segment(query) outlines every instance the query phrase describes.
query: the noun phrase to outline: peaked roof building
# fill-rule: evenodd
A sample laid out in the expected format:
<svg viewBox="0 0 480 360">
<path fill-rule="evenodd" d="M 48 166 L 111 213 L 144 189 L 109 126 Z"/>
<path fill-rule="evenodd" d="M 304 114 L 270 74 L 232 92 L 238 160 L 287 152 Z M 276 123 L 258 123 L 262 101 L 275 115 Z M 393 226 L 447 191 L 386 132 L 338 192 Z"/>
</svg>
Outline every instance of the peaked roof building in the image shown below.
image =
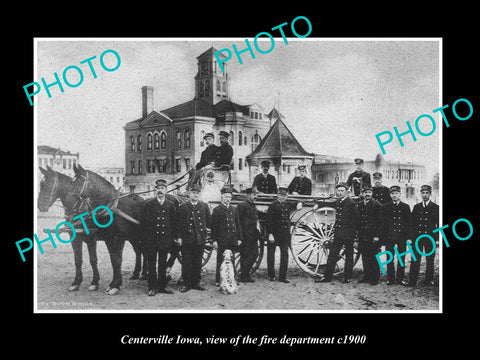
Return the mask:
<svg viewBox="0 0 480 360">
<path fill-rule="evenodd" d="M 310 170 L 315 154 L 307 152 L 295 137 L 282 120 L 283 116 L 275 108 L 266 116 L 275 122 L 255 150 L 246 157 L 250 167 L 259 166 L 263 160 L 269 161 L 273 167 L 272 171 L 277 178 L 278 184 L 287 186 L 297 173 L 297 169 L 298 165 L 306 165 Z"/>
</svg>

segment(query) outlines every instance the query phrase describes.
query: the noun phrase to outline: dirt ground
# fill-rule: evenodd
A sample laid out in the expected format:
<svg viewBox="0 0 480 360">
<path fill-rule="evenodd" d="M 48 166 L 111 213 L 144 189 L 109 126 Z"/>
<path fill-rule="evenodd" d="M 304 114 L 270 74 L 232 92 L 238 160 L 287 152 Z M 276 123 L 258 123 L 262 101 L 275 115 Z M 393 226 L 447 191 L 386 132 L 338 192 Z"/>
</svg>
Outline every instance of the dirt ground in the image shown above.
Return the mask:
<svg viewBox="0 0 480 360">
<path fill-rule="evenodd" d="M 100 287 L 98 291 L 87 291 L 92 275 L 86 244 L 83 248 L 83 283 L 78 291 L 67 291 L 75 276 L 72 245 L 58 242 L 56 250 L 45 242 L 44 254 L 37 253 L 37 310 L 114 311 L 126 311 L 199 310 L 299 310 L 303 311 L 320 310 L 346 311 L 353 310 L 409 311 L 416 310 L 439 310 L 439 286 L 422 286 L 425 263 L 423 258 L 418 287 L 412 288 L 399 285 L 386 286 L 386 276 L 381 276 L 380 283 L 374 286 L 357 282 L 362 273 L 361 260 L 355 265 L 353 281 L 348 284 L 341 283 L 341 276 L 337 276 L 332 283 L 314 283 L 313 279 L 299 268 L 290 254 L 289 259 L 288 284 L 268 281 L 266 271 L 266 253 L 254 277 L 256 283 L 240 284 L 239 293 L 232 295 L 223 295 L 214 284 L 215 266 L 215 256 L 213 256 L 202 271 L 202 285 L 208 289 L 204 291 L 192 290 L 183 294 L 179 290 L 180 286 L 177 282 L 180 276 L 180 266 L 177 261 L 172 271 L 172 280 L 169 287 L 174 291 L 173 295 L 158 294 L 152 298 L 147 295 L 147 282 L 143 280 L 129 280 L 134 268 L 135 260 L 133 248 L 129 242 L 125 244 L 122 269 L 123 285 L 120 292 L 114 296 L 103 293 L 111 281 L 112 273 L 110 259 L 104 242 L 100 241 L 97 246 Z M 37 234 L 43 234 L 43 228 L 47 227 L 54 228 L 61 218 L 39 218 Z M 435 267 L 435 280 L 438 285 L 438 254 L 436 254 Z M 278 272 L 278 249 L 276 264 Z"/>
</svg>

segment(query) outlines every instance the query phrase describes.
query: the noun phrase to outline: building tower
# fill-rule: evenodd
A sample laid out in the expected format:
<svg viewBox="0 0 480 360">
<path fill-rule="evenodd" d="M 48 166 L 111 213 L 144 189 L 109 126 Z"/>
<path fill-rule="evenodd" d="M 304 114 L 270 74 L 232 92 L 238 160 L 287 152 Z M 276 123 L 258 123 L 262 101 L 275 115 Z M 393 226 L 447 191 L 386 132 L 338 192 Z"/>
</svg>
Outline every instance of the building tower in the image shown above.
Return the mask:
<svg viewBox="0 0 480 360">
<path fill-rule="evenodd" d="M 195 99 L 200 99 L 205 101 L 210 104 L 214 105 L 223 99 L 230 100 L 227 68 L 225 62 L 223 65 L 225 71 L 222 72 L 214 54 L 218 50 L 212 47 L 197 57 L 198 63 L 197 62 L 198 70 L 197 74 L 195 77 Z M 225 56 L 220 53 L 220 58 L 226 58 Z"/>
</svg>

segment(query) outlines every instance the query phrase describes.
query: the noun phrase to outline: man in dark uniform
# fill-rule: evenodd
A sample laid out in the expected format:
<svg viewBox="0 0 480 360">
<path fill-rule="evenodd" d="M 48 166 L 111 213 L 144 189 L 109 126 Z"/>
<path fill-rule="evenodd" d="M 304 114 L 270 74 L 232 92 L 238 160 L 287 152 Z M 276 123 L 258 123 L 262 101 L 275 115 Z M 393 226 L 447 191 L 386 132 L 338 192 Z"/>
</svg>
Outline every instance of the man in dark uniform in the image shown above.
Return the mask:
<svg viewBox="0 0 480 360">
<path fill-rule="evenodd" d="M 380 274 L 380 270 L 376 255 L 379 252 L 380 246 L 379 240 L 382 229 L 382 206 L 378 201 L 372 198 L 372 188 L 368 185 L 364 185 L 362 192 L 363 200 L 357 204 L 357 206 L 360 218 L 359 237 L 359 250 L 361 254 L 364 272 L 363 278 L 358 282 L 367 282 L 377 286 Z"/>
<path fill-rule="evenodd" d="M 221 203 L 213 209 L 211 217 L 211 234 L 213 242 L 217 242 L 216 272 L 215 283 L 217 287 L 220 282 L 220 266 L 223 260 L 223 254 L 226 249 L 231 250 L 233 254 L 238 248 L 242 240 L 242 235 L 240 221 L 238 215 L 237 209 L 230 204 L 232 196 L 232 189 L 229 187 L 225 187 L 221 189 Z M 235 269 L 234 259 L 231 260 Z"/>
<path fill-rule="evenodd" d="M 422 255 L 416 250 L 415 243 L 417 237 L 423 234 L 428 234 L 434 238 L 436 243 L 438 243 L 438 232 L 434 233 L 432 232 L 439 227 L 439 206 L 431 201 L 430 199 L 432 188 L 428 185 L 422 185 L 420 189 L 422 201 L 414 206 L 412 213 L 412 241 L 414 242 L 412 247 L 414 250 L 416 261 L 412 258 L 410 263 L 409 286 L 416 286 L 419 273 Z M 425 283 L 433 286 L 435 252 L 426 257 L 426 262 Z M 423 237 L 418 242 L 418 249 L 424 254 L 428 254 L 432 252 L 433 248 L 433 244 L 430 239 Z"/>
<path fill-rule="evenodd" d="M 231 166 L 231 163 L 233 155 L 233 148 L 228 142 L 229 133 L 220 130 L 219 134 L 220 146 L 216 147 L 214 163 L 215 163 L 215 167 L 220 168 L 220 170 L 230 170 Z"/>
<path fill-rule="evenodd" d="M 305 165 L 299 165 L 298 168 L 299 172 L 299 176 L 295 176 L 288 187 L 288 193 L 295 195 L 311 195 L 312 189 L 312 183 L 310 179 L 306 177 L 307 170 Z"/>
<path fill-rule="evenodd" d="M 286 279 L 288 264 L 288 250 L 290 243 L 290 212 L 294 209 L 295 205 L 286 201 L 287 197 L 287 189 L 283 187 L 278 187 L 278 198 L 270 204 L 267 211 L 266 220 L 267 232 L 273 235 L 273 239 L 269 238 L 267 246 L 267 268 L 268 276 L 270 281 L 275 281 L 275 268 L 274 268 L 275 252 L 277 245 L 280 249 L 280 258 L 279 281 L 286 283 L 290 282 Z M 297 208 L 301 207 L 301 203 L 298 203 Z"/>
<path fill-rule="evenodd" d="M 168 294 L 172 294 L 171 290 L 167 289 L 166 271 L 167 261 L 167 255 L 173 243 L 174 238 L 176 238 L 176 209 L 174 204 L 165 198 L 167 190 L 166 184 L 162 183 L 156 184 L 157 194 L 155 198 L 151 199 L 146 202 L 140 217 L 140 229 L 144 231 L 143 244 L 144 250 L 146 254 L 148 267 L 148 282 L 149 296 L 154 296 L 156 292 Z M 158 256 L 158 278 L 157 275 L 157 254 Z"/>
<path fill-rule="evenodd" d="M 376 172 L 372 174 L 374 185 L 372 189 L 372 198 L 376 200 L 381 204 L 383 205 L 387 203 L 392 201 L 390 196 L 390 192 L 388 187 L 382 185 L 382 175 L 380 172 Z"/>
<path fill-rule="evenodd" d="M 383 206 L 383 214 L 384 226 L 382 240 L 385 245 L 385 250 L 390 252 L 395 256 L 394 246 L 396 245 L 399 253 L 404 253 L 406 249 L 406 242 L 411 236 L 411 213 L 409 205 L 400 200 L 400 187 L 396 185 L 390 187 L 390 194 L 392 202 L 388 203 Z M 391 285 L 395 283 L 399 284 L 406 285 L 404 278 L 405 268 L 401 266 L 397 257 L 397 269 L 395 274 L 395 268 L 394 261 L 389 262 L 387 265 L 387 285 Z"/>
<path fill-rule="evenodd" d="M 354 160 L 356 170 L 348 176 L 347 183 L 349 187 L 352 187 L 355 196 L 359 196 L 362 188 L 363 184 L 371 185 L 371 178 L 369 173 L 363 170 L 364 163 L 363 159 L 358 158 Z"/>
<path fill-rule="evenodd" d="M 206 133 L 204 136 L 205 143 L 206 145 L 206 149 L 202 151 L 200 161 L 196 165 L 194 170 L 192 170 L 192 174 L 189 180 L 188 187 L 189 189 L 193 185 L 198 183 L 200 177 L 205 167 L 214 166 L 217 154 L 217 147 L 214 143 L 214 137 L 213 133 Z"/>
<path fill-rule="evenodd" d="M 338 260 L 338 255 L 343 246 L 345 247 L 345 256 L 344 283 L 349 283 L 353 274 L 353 247 L 355 234 L 359 225 L 359 217 L 356 205 L 347 194 L 348 184 L 341 182 L 336 185 L 337 198 L 335 209 L 335 222 L 333 230 L 334 239 L 331 245 L 323 278 L 314 280 L 317 282 L 330 282 L 332 278 L 335 267 Z"/>
<path fill-rule="evenodd" d="M 211 220 L 208 205 L 199 201 L 200 193 L 200 186 L 194 185 L 189 192 L 189 200 L 179 206 L 177 217 L 177 231 L 179 238 L 178 242 L 181 246 L 182 262 L 182 276 L 184 284 L 180 291 L 185 292 L 191 289 L 202 290 L 206 289 L 200 286 L 201 274 L 201 265 L 207 234 L 207 228 L 210 228 L 210 224 Z"/>
<path fill-rule="evenodd" d="M 250 275 L 250 271 L 258 256 L 258 244 L 261 238 L 261 235 L 258 229 L 258 216 L 256 207 L 254 203 L 257 192 L 256 188 L 247 188 L 245 191 L 247 199 L 237 205 L 237 211 L 239 216 L 242 232 L 243 240 L 240 249 L 240 282 L 254 282 Z"/>
<path fill-rule="evenodd" d="M 267 194 L 277 194 L 277 186 L 275 177 L 269 173 L 270 162 L 266 160 L 261 162 L 262 173 L 256 175 L 253 182 L 252 187 L 256 187 L 259 192 Z"/>
</svg>

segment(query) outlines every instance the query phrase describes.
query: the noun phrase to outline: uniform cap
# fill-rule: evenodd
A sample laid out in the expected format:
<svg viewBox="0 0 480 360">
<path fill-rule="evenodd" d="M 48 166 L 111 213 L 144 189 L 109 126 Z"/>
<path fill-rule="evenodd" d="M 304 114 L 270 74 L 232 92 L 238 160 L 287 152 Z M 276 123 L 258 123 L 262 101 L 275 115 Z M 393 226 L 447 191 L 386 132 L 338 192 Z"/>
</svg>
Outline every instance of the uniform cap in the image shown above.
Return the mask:
<svg viewBox="0 0 480 360">
<path fill-rule="evenodd" d="M 228 193 L 232 194 L 231 193 L 233 192 L 231 188 L 227 186 L 223 187 L 221 190 L 221 194 Z"/>
<path fill-rule="evenodd" d="M 278 190 L 278 194 L 285 195 L 287 194 L 287 188 L 283 187 L 279 187 Z"/>
<path fill-rule="evenodd" d="M 364 162 L 364 160 L 360 158 L 357 158 L 354 160 L 355 164 L 363 164 Z"/>
<path fill-rule="evenodd" d="M 378 172 L 376 172 L 372 174 L 372 177 L 375 178 L 382 178 L 382 173 Z"/>
<path fill-rule="evenodd" d="M 341 187 L 345 187 L 343 188 L 348 189 L 348 187 L 349 187 L 347 183 L 343 182 L 339 182 L 336 186 L 336 188 Z"/>
<path fill-rule="evenodd" d="M 219 136 L 222 136 L 227 138 L 229 137 L 229 133 L 228 133 L 224 131 L 220 131 L 219 134 Z"/>
<path fill-rule="evenodd" d="M 261 167 L 268 167 L 270 166 L 270 162 L 267 160 L 265 160 L 261 162 Z"/>
<path fill-rule="evenodd" d="M 401 192 L 400 186 L 394 185 L 390 187 L 390 193 L 395 192 L 393 191 Z"/>
<path fill-rule="evenodd" d="M 200 185 L 193 185 L 190 190 L 190 192 L 201 192 L 201 188 Z"/>
<path fill-rule="evenodd" d="M 432 191 L 432 187 L 429 185 L 422 185 L 420 189 L 420 191 L 427 191 L 431 193 Z"/>
<path fill-rule="evenodd" d="M 208 138 L 206 137 L 212 137 L 210 138 L 214 139 L 214 134 L 212 133 L 206 133 L 203 138 L 204 139 Z"/>
<path fill-rule="evenodd" d="M 306 169 L 306 165 L 299 165 L 298 168 L 298 170 L 305 170 Z"/>
</svg>

